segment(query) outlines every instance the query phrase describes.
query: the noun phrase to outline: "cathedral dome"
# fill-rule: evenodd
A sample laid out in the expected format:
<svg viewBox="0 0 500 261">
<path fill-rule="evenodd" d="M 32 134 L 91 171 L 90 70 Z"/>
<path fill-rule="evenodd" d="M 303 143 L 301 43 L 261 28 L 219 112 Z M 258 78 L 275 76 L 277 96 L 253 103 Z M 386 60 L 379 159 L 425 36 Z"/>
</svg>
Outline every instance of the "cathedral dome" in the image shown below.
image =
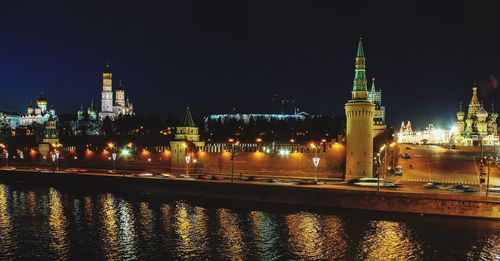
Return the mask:
<svg viewBox="0 0 500 261">
<path fill-rule="evenodd" d="M 498 117 L 498 113 L 494 112 L 490 113 L 490 118 L 492 119 L 496 119 Z"/>
<path fill-rule="evenodd" d="M 457 112 L 457 118 L 459 118 L 463 119 L 465 115 L 465 112 L 461 110 Z"/>
<path fill-rule="evenodd" d="M 487 117 L 488 115 L 488 113 L 482 106 L 478 111 L 476 115 L 478 116 L 476 117 Z"/>
<path fill-rule="evenodd" d="M 43 97 L 39 97 L 36 102 L 38 106 L 45 105 L 49 104 L 48 103 L 47 99 Z"/>
<path fill-rule="evenodd" d="M 96 115 L 96 112 L 93 108 L 89 107 L 87 111 L 88 114 L 91 115 Z"/>
</svg>

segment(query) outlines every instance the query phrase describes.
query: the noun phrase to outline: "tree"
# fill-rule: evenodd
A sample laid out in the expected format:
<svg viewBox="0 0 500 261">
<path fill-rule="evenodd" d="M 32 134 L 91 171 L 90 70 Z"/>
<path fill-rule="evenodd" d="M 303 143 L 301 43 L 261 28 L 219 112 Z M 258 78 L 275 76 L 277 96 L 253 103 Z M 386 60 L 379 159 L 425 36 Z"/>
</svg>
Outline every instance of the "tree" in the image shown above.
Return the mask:
<svg viewBox="0 0 500 261">
<path fill-rule="evenodd" d="M 114 134 L 113 129 L 113 124 L 111 118 L 108 116 L 106 116 L 103 121 L 101 130 L 103 135 L 105 135 L 109 136 Z"/>
</svg>

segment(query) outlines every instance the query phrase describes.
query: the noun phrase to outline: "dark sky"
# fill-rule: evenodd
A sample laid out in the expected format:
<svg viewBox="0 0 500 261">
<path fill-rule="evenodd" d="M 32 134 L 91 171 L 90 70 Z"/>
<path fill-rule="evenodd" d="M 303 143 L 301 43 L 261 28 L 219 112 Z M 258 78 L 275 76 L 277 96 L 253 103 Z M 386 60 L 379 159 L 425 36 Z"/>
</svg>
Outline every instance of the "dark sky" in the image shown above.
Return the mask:
<svg viewBox="0 0 500 261">
<path fill-rule="evenodd" d="M 275 93 L 287 98 L 296 98 L 295 106 L 312 114 L 342 115 L 345 102 L 349 99 L 352 85 L 355 48 L 359 36 L 363 36 L 367 61 L 367 76 L 377 76 L 377 86 L 382 88 L 388 123 L 398 126 L 402 120 L 411 120 L 422 126 L 430 121 L 446 128 L 451 124 L 459 101 L 469 102 L 472 82 L 478 80 L 483 98 L 490 108 L 492 82 L 500 73 L 500 21 L 497 6 L 471 4 L 477 1 L 434 1 L 426 5 L 421 1 L 240 1 L 153 1 L 2 1 L 0 12 L 0 110 L 23 112 L 30 101 L 36 99 L 42 91 L 58 112 L 75 112 L 81 103 L 88 104 L 93 97 L 100 107 L 101 75 L 106 59 L 111 59 L 115 89 L 119 78 L 123 80 L 127 92 L 138 112 L 163 116 L 168 113 L 181 114 L 188 105 L 197 114 L 226 113 L 236 106 L 238 112 L 279 112 L 280 106 L 271 100 Z"/>
</svg>

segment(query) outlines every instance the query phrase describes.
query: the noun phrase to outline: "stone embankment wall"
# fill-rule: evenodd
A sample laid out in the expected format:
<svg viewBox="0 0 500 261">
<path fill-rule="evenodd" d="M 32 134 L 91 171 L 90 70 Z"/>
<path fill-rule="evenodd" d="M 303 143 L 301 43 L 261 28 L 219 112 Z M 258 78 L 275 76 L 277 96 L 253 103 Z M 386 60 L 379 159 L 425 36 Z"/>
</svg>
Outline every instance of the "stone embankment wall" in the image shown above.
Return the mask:
<svg viewBox="0 0 500 261">
<path fill-rule="evenodd" d="M 40 186 L 57 186 L 75 188 L 83 190 L 94 189 L 106 191 L 118 191 L 154 194 L 163 194 L 192 197 L 209 198 L 220 200 L 229 200 L 248 201 L 275 204 L 288 204 L 328 208 L 343 208 L 407 213 L 500 219 L 500 199 L 475 195 L 467 195 L 408 193 L 393 191 L 355 190 L 347 188 L 341 189 L 292 185 L 279 185 L 263 183 L 235 183 L 195 180 L 125 177 L 112 176 L 50 173 L 36 173 L 16 171 L 0 171 L 0 181 L 10 184 L 24 184 Z"/>
</svg>

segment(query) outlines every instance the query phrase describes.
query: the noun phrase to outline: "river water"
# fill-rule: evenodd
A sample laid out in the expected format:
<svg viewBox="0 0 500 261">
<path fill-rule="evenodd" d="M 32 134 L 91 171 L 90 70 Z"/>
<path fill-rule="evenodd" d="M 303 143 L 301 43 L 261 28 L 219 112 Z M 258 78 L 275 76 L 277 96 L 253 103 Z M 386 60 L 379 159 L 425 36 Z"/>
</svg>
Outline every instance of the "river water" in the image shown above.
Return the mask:
<svg viewBox="0 0 500 261">
<path fill-rule="evenodd" d="M 27 188 L 0 183 L 0 260 L 24 259 L 83 260 L 317 260 L 500 260 L 500 222 L 488 220 L 382 213 L 362 211 L 308 209 L 287 206 L 263 205 L 225 201 L 171 198 L 148 195 L 127 195 L 115 193 L 79 191 L 50 188 Z"/>
</svg>

